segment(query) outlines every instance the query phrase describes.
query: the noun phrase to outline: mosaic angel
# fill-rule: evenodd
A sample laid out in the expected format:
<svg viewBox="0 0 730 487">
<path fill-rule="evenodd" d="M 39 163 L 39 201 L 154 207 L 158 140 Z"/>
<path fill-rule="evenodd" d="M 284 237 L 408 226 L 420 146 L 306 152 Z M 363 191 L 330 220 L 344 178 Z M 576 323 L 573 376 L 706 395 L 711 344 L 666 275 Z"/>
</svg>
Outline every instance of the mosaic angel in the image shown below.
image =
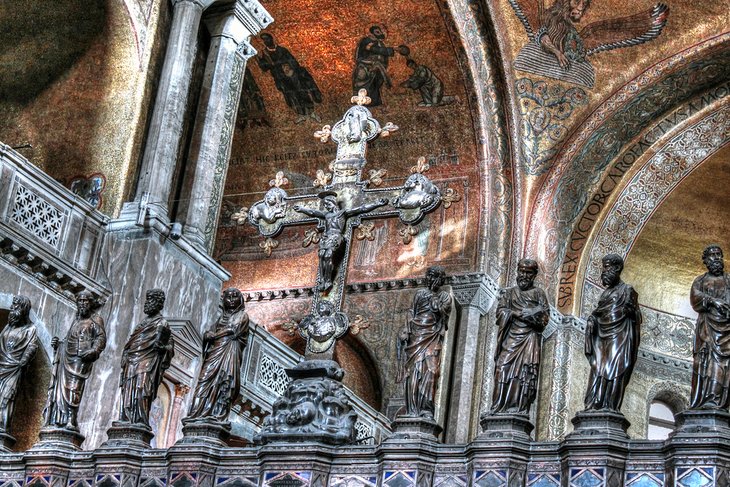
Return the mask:
<svg viewBox="0 0 730 487">
<path fill-rule="evenodd" d="M 525 29 L 530 41 L 520 52 L 515 61 L 515 67 L 520 70 L 592 88 L 595 81 L 595 71 L 589 60 L 592 55 L 611 50 L 635 46 L 654 40 L 661 34 L 669 15 L 669 7 L 663 3 L 658 3 L 646 10 L 627 16 L 601 20 L 588 24 L 579 30 L 578 26 L 591 4 L 591 0 L 555 0 L 552 6 L 546 8 L 542 0 L 508 0 Z"/>
</svg>

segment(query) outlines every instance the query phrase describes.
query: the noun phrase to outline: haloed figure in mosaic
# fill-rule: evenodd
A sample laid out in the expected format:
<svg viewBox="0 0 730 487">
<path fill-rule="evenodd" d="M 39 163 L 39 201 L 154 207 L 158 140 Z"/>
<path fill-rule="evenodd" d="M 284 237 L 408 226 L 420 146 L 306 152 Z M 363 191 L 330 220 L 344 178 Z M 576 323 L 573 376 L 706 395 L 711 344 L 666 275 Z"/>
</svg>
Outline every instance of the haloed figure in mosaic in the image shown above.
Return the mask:
<svg viewBox="0 0 730 487">
<path fill-rule="evenodd" d="M 433 266 L 426 271 L 427 289 L 419 289 L 414 297 L 409 319 L 399 336 L 399 354 L 404 360 L 401 376 L 405 378 L 406 416 L 434 419 L 435 409 L 434 403 L 440 371 L 440 356 L 451 310 L 451 296 L 440 289 L 446 277 L 444 269 L 439 266 Z"/>
<path fill-rule="evenodd" d="M 75 320 L 71 325 L 64 340 L 60 341 L 58 337 L 54 337 L 51 342 L 54 352 L 51 383 L 49 387 L 47 404 L 44 412 L 45 426 L 65 428 L 69 430 L 78 431 L 77 416 L 86 382 L 91 373 L 93 364 L 107 345 L 103 319 L 93 311 L 97 305 L 93 296 L 89 291 L 81 291 L 76 298 L 77 311 Z"/>
<path fill-rule="evenodd" d="M 147 290 L 144 311 L 147 316 L 133 331 L 122 353 L 122 369 L 119 383 L 121 390 L 121 398 L 119 420 L 127 423 L 149 426 L 149 413 L 164 372 L 169 366 L 174 353 L 174 342 L 169 324 L 161 314 L 165 301 L 165 292 L 159 289 Z"/>
<path fill-rule="evenodd" d="M 538 272 L 538 263 L 531 259 L 521 259 L 518 265 L 517 285 L 506 290 L 498 302 L 497 313 L 498 336 L 495 354 L 495 382 L 492 407 L 492 413 L 520 413 L 527 414 L 532 403 L 536 397 L 542 341 L 542 333 L 549 320 L 549 306 L 545 292 L 533 285 Z"/>
<path fill-rule="evenodd" d="M 211 329 L 203 335 L 203 361 L 200 372 L 188 418 L 194 420 L 210 420 L 221 423 L 227 420 L 232 405 L 239 395 L 240 385 L 240 371 L 243 352 L 249 333 L 249 318 L 245 311 L 243 294 L 237 288 L 228 288 L 222 294 L 223 313 Z"/>
<path fill-rule="evenodd" d="M 606 288 L 601 295 L 597 307 L 588 318 L 585 339 L 585 352 L 590 364 L 590 375 L 585 400 L 585 410 L 609 410 L 619 412 L 624 394 L 637 360 L 642 319 L 638 301 L 638 295 L 633 287 L 621 281 L 620 276 L 624 266 L 623 258 L 615 254 L 608 254 L 602 260 L 601 282 Z"/>
<path fill-rule="evenodd" d="M 693 351 L 693 365 L 691 403 L 690 407 L 694 409 L 720 409 L 727 410 L 730 405 L 730 276 L 724 272 L 723 252 L 718 245 L 710 245 L 703 251 L 703 261 L 709 272 L 696 278 L 692 285 L 690 298 L 693 309 L 698 313 Z"/>
<path fill-rule="evenodd" d="M 15 399 L 22 374 L 35 354 L 38 346 L 37 331 L 30 319 L 31 302 L 26 296 L 15 296 L 13 298 L 7 324 L 0 334 L 0 432 L 9 431 L 10 424 L 13 413 Z"/>
</svg>

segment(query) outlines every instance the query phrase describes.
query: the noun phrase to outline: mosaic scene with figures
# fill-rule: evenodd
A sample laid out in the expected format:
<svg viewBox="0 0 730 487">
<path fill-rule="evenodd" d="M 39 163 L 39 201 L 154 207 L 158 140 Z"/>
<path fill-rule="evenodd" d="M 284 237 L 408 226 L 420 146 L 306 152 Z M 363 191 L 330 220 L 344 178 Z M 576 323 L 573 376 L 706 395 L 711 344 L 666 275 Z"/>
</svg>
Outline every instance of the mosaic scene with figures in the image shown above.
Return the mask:
<svg viewBox="0 0 730 487">
<path fill-rule="evenodd" d="M 283 0 L 30 0 L 0 6 L 0 108 L 0 425 L 0 487 L 730 487 L 730 275 L 724 268 L 730 237 L 730 2 L 685 0 L 373 0 L 362 2 Z"/>
</svg>

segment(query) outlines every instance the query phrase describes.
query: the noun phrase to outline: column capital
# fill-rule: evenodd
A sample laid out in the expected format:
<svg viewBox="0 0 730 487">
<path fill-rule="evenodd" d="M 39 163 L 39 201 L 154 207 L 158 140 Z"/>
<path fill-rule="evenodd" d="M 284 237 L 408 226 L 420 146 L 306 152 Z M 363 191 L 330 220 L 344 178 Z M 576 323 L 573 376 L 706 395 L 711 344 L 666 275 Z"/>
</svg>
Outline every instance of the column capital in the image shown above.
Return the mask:
<svg viewBox="0 0 730 487">
<path fill-rule="evenodd" d="M 477 308 L 481 315 L 486 315 L 499 295 L 500 289 L 496 282 L 487 274 L 479 273 L 474 274 L 458 275 L 452 276 L 449 282 L 452 287 L 454 296 L 459 305 L 466 307 L 473 307 Z"/>
<path fill-rule="evenodd" d="M 273 22 L 273 18 L 257 0 L 224 1 L 208 2 L 213 4 L 207 9 L 204 20 L 212 37 L 227 37 L 232 39 L 238 44 L 257 34 Z"/>
<path fill-rule="evenodd" d="M 171 0 L 174 8 L 180 3 L 194 4 L 198 6 L 203 10 L 207 8 L 213 4 L 215 0 Z"/>
</svg>

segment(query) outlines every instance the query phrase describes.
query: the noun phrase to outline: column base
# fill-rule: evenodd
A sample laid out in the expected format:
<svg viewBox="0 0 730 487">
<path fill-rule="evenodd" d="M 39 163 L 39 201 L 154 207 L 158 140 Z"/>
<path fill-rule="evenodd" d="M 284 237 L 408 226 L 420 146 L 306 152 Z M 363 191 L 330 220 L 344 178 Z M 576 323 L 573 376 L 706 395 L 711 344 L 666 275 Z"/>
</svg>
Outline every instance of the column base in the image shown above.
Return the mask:
<svg viewBox="0 0 730 487">
<path fill-rule="evenodd" d="M 39 441 L 30 450 L 51 450 L 74 451 L 80 451 L 85 437 L 77 431 L 55 426 L 46 426 L 41 429 L 39 435 Z"/>
<path fill-rule="evenodd" d="M 493 438 L 516 439 L 531 440 L 530 434 L 534 428 L 527 415 L 522 414 L 500 413 L 494 414 L 485 414 L 480 417 L 480 424 L 483 431 L 478 436 L 478 438 Z"/>
<path fill-rule="evenodd" d="M 702 409 L 691 409 L 680 412 L 676 417 L 677 423 L 676 429 L 668 437 L 672 438 L 676 436 L 700 434 L 721 434 L 730 436 L 730 413 L 724 410 Z"/>
<path fill-rule="evenodd" d="M 393 434 L 389 438 L 385 440 L 386 442 L 399 441 L 406 439 L 413 440 L 438 442 L 438 436 L 442 432 L 442 428 L 434 419 L 425 417 L 405 416 L 398 416 L 392 423 Z"/>
<path fill-rule="evenodd" d="M 108 440 L 102 444 L 102 448 L 126 447 L 131 448 L 138 448 L 145 449 L 150 447 L 150 442 L 154 435 L 148 426 L 140 424 L 136 424 L 120 421 L 114 421 L 111 426 L 107 431 Z"/>
<path fill-rule="evenodd" d="M 4 430 L 0 430 L 0 452 L 11 452 L 13 447 L 16 442 L 15 438 Z"/>
<path fill-rule="evenodd" d="M 586 438 L 598 436 L 612 438 L 619 440 L 625 440 L 629 439 L 627 432 L 630 422 L 620 412 L 608 410 L 585 410 L 577 413 L 572 420 L 575 430 L 566 436 L 568 438 Z"/>
<path fill-rule="evenodd" d="M 203 444 L 213 446 L 225 447 L 228 446 L 228 440 L 230 436 L 231 426 L 230 422 L 219 423 L 211 420 L 199 419 L 189 419 L 187 418 L 182 420 L 183 426 L 182 430 L 184 436 L 176 444 Z"/>
</svg>

